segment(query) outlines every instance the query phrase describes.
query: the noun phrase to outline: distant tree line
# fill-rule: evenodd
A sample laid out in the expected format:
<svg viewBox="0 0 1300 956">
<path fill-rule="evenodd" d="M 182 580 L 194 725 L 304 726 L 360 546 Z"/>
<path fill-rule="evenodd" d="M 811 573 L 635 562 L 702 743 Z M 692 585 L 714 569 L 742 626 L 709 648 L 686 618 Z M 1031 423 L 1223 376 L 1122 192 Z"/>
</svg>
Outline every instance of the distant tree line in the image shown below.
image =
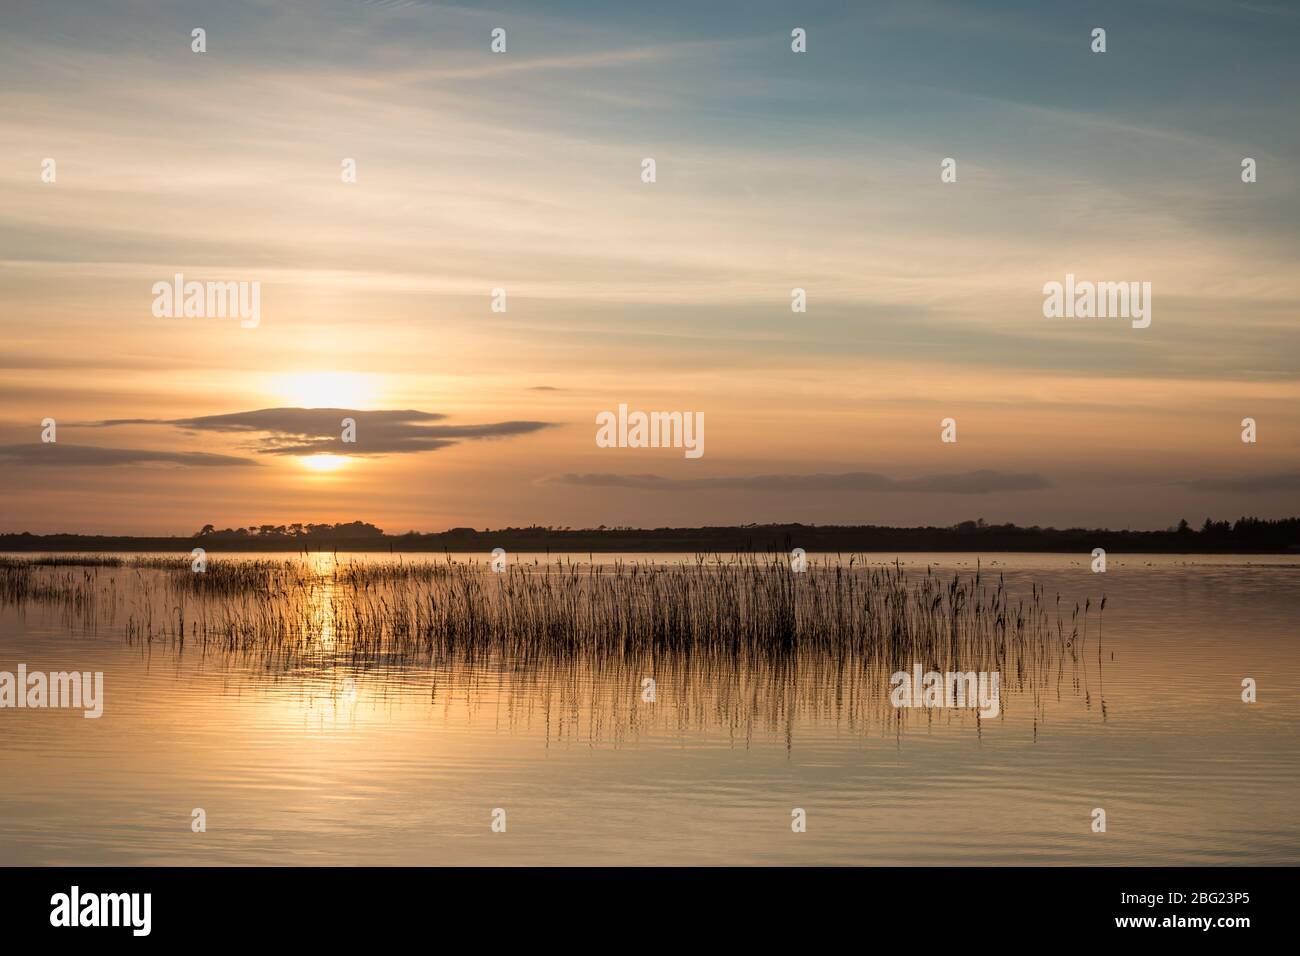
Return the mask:
<svg viewBox="0 0 1300 956">
<path fill-rule="evenodd" d="M 312 524 L 294 523 L 286 525 L 273 525 L 267 524 L 217 530 L 212 524 L 206 524 L 192 537 L 207 539 L 214 542 L 232 539 L 237 541 L 254 537 L 261 539 L 281 538 L 286 539 L 339 539 L 378 538 L 383 536 L 383 530 L 371 524 L 360 520 L 346 523 L 330 524 Z"/>
<path fill-rule="evenodd" d="M 996 525 L 977 519 L 945 527 L 897 527 L 785 524 L 645 529 L 601 526 L 583 529 L 537 525 L 480 530 L 465 527 L 430 533 L 387 534 L 372 523 L 360 521 L 321 524 L 253 525 L 219 530 L 209 523 L 189 537 L 0 534 L 0 550 L 188 550 L 194 546 L 243 551 L 361 550 L 487 552 L 496 547 L 529 552 L 787 552 L 798 546 L 809 552 L 1088 552 L 1097 547 L 1118 553 L 1300 553 L 1300 518 L 1266 519 L 1244 517 L 1234 521 L 1206 519 L 1198 531 L 1185 519 L 1164 531 L 1143 531 Z"/>
</svg>

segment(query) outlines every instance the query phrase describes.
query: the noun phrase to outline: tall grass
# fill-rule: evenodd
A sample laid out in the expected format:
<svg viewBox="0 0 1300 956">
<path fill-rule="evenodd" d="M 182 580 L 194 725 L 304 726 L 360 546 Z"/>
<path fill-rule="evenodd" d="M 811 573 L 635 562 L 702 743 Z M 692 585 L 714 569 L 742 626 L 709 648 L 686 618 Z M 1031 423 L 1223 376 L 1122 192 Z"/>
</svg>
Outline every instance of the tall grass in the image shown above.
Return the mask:
<svg viewBox="0 0 1300 956">
<path fill-rule="evenodd" d="M 513 564 L 506 573 L 492 573 L 485 562 L 442 560 L 316 563 L 308 560 L 210 559 L 205 573 L 192 572 L 189 557 L 0 558 L 0 604 L 53 604 L 87 628 L 113 625 L 133 644 L 220 655 L 278 673 L 329 663 L 357 668 L 447 662 L 587 680 L 614 672 L 706 674 L 715 682 L 776 681 L 784 674 L 835 673 L 840 690 L 863 680 L 879 691 L 879 674 L 920 664 L 927 670 L 1001 671 L 1004 688 L 1032 688 L 1036 703 L 1051 687 L 1081 689 L 1080 653 L 1095 614 L 1100 636 L 1100 612 L 1090 599 L 1070 614 L 1035 585 L 1027 596 L 1012 598 L 1001 575 L 910 573 L 898 565 L 868 565 L 858 556 L 813 561 L 805 573 L 792 573 L 784 556 L 712 555 L 686 563 L 620 562 L 604 566 L 560 562 Z M 576 660 L 586 678 L 567 668 Z"/>
</svg>

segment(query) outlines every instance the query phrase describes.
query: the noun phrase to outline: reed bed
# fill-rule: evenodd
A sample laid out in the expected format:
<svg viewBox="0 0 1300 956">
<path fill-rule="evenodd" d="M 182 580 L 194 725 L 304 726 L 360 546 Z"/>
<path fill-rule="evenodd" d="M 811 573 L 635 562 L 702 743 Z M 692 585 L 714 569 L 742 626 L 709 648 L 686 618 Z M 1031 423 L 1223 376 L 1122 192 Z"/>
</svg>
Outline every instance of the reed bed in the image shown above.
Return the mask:
<svg viewBox="0 0 1300 956">
<path fill-rule="evenodd" d="M 118 557 L 0 558 L 0 605 L 54 604 L 87 629 L 112 624 L 131 644 L 218 655 L 279 674 L 326 664 L 356 669 L 454 661 L 558 678 L 569 662 L 578 662 L 590 678 L 635 671 L 683 676 L 705 673 L 735 694 L 752 693 L 754 687 L 734 682 L 782 680 L 781 674 L 835 673 L 842 689 L 854 674 L 877 675 L 914 666 L 941 671 L 1000 671 L 1004 687 L 1033 688 L 1036 698 L 1052 686 L 1080 688 L 1080 659 L 1094 617 L 1098 643 L 1104 602 L 1062 607 L 1060 594 L 1052 602 L 1036 584 L 1026 596 L 1012 598 L 1001 575 L 910 573 L 897 565 L 868 565 L 858 556 L 826 558 L 794 574 L 784 556 L 712 555 L 687 563 L 622 562 L 613 564 L 516 563 L 503 573 L 493 573 L 485 562 L 444 560 L 394 561 L 210 559 L 205 572 L 194 573 L 188 557 Z"/>
</svg>

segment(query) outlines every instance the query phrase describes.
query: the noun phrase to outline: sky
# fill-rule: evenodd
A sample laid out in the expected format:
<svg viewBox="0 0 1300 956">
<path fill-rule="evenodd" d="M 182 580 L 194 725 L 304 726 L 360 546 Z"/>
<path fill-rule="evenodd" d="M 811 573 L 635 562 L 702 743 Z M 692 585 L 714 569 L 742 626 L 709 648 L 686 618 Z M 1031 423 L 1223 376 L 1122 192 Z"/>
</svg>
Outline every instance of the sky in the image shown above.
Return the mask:
<svg viewBox="0 0 1300 956">
<path fill-rule="evenodd" d="M 0 531 L 188 534 L 202 527 L 364 520 L 391 531 L 521 525 L 653 527 L 778 522 L 944 525 L 975 518 L 1026 525 L 1163 528 L 1185 519 L 1288 516 L 1300 510 L 1300 349 L 1298 334 L 1300 7 L 1270 2 L 978 3 L 501 3 L 455 6 L 415 2 L 47 3 L 6 0 L 0 53 Z M 1081 280 L 1151 283 L 1151 320 L 1044 317 L 1045 283 Z M 703 414 L 705 449 L 600 447 L 596 416 L 619 409 Z M 186 281 L 260 283 L 258 317 L 158 315 L 155 284 Z M 493 29 L 506 30 L 506 52 L 491 51 Z M 793 29 L 806 30 L 806 52 L 791 51 Z M 791 310 L 794 288 L 806 290 L 806 312 Z M 1255 420 L 1256 442 L 1242 442 L 1243 418 Z M 943 159 L 955 159 L 956 181 L 941 181 Z M 192 51 L 194 28 L 206 30 L 206 52 Z"/>
</svg>

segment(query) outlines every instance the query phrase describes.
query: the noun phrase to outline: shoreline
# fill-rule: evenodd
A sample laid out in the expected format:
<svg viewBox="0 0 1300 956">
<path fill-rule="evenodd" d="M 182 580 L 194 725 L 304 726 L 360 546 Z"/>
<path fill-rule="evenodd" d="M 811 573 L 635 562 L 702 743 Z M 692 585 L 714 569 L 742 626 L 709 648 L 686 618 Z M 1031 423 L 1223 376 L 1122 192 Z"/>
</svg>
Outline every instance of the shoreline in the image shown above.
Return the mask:
<svg viewBox="0 0 1300 956">
<path fill-rule="evenodd" d="M 73 535 L 0 534 L 0 552 L 19 553 L 175 552 L 187 554 L 197 547 L 213 553 L 230 552 L 280 554 L 359 552 L 403 554 L 488 553 L 498 547 L 513 553 L 546 554 L 620 553 L 731 554 L 788 554 L 797 547 L 809 554 L 862 553 L 1070 554 L 1090 556 L 1096 547 L 1114 555 L 1300 555 L 1300 543 L 1275 544 L 1222 541 L 1199 533 L 1153 532 L 1074 531 L 1031 534 L 986 533 L 914 533 L 911 528 L 888 531 L 804 527 L 775 530 L 720 529 L 649 532 L 538 532 L 504 529 L 499 532 L 443 533 L 339 539 L 217 535 L 148 537 Z"/>
</svg>

